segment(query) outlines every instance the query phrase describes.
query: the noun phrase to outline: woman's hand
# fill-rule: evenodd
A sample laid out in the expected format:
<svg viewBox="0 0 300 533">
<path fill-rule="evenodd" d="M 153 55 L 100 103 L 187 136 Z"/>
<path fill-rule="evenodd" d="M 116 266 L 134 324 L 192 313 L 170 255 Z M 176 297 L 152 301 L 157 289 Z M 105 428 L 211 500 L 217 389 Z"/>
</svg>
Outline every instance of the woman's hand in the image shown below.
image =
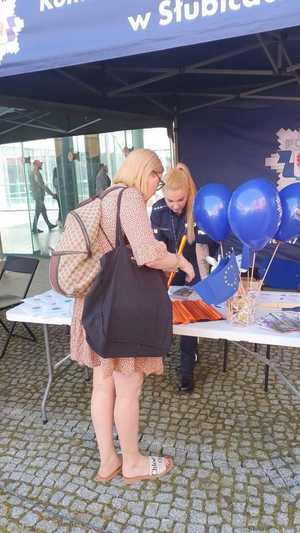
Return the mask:
<svg viewBox="0 0 300 533">
<path fill-rule="evenodd" d="M 180 270 L 184 271 L 186 274 L 186 281 L 189 283 L 194 279 L 195 275 L 194 269 L 192 265 L 185 257 L 181 255 L 179 258 L 178 266 Z"/>
</svg>

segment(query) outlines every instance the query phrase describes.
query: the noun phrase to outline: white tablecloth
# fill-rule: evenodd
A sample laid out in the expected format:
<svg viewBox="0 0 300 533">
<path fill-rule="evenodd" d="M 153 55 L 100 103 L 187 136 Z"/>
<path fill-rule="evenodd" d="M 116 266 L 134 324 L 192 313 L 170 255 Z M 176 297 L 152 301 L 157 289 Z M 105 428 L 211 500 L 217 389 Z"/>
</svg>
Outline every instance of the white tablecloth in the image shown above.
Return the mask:
<svg viewBox="0 0 300 533">
<path fill-rule="evenodd" d="M 267 330 L 260 327 L 255 324 L 247 327 L 233 325 L 226 320 L 221 321 L 216 321 L 204 322 L 181 325 L 174 325 L 173 330 L 174 334 L 208 338 L 223 339 L 234 341 L 245 341 L 253 343 L 293 347 L 300 347 L 300 336 L 299 332 L 282 334 L 272 330 Z M 27 298 L 24 303 L 8 311 L 7 316 L 8 320 L 42 324 L 66 325 L 70 325 L 72 313 L 73 300 L 58 294 L 54 290 L 50 290 L 42 294 L 31 298 Z M 274 291 L 262 292 L 259 298 L 259 304 L 257 312 L 258 317 L 270 311 L 267 307 L 273 302 L 280 304 L 284 307 L 288 305 L 300 306 L 300 294 L 294 293 L 285 293 Z M 198 297 L 194 293 L 190 298 L 193 299 Z"/>
</svg>

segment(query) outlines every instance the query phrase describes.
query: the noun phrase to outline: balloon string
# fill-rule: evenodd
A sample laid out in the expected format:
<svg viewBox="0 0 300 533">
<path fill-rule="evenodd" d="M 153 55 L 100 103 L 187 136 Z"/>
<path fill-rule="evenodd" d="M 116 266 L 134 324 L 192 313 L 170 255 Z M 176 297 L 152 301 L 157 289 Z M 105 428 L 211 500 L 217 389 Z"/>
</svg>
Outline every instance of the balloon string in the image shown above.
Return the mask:
<svg viewBox="0 0 300 533">
<path fill-rule="evenodd" d="M 267 267 L 263 277 L 259 285 L 258 290 L 261 290 L 262 287 L 265 279 L 273 261 L 276 254 L 281 243 L 282 242 L 278 242 L 276 247 L 274 251 Z"/>
<path fill-rule="evenodd" d="M 251 271 L 250 287 L 250 291 L 252 289 L 253 281 L 254 271 L 256 256 L 256 252 L 254 251 L 252 264 Z"/>
</svg>

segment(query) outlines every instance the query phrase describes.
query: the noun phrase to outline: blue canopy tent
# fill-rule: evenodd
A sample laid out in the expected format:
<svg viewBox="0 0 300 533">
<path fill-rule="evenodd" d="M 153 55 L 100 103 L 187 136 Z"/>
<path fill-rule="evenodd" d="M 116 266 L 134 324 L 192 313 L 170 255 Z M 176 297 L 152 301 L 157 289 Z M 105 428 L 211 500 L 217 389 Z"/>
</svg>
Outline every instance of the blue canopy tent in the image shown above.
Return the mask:
<svg viewBox="0 0 300 533">
<path fill-rule="evenodd" d="M 112 119 L 111 129 L 126 126 L 170 125 L 175 118 L 190 118 L 195 110 L 212 105 L 224 105 L 257 98 L 269 97 L 268 86 L 281 98 L 293 97 L 294 87 L 297 83 L 300 54 L 295 54 L 300 34 L 297 29 L 284 30 L 300 23 L 300 4 L 298 0 L 171 0 L 148 0 L 142 4 L 139 0 L 119 0 L 116 4 L 91 0 L 0 0 L 0 7 L 0 103 L 1 107 L 0 137 L 7 141 L 53 135 L 63 135 L 75 130 L 81 133 L 107 129 L 110 115 Z M 16 122 L 14 129 L 8 127 L 12 120 Z"/>
<path fill-rule="evenodd" d="M 263 174 L 277 180 L 282 169 L 274 159 L 266 166 L 266 158 L 279 151 L 279 164 L 294 166 L 288 154 L 283 155 L 276 136 L 281 128 L 292 131 L 300 129 L 300 27 L 300 0 L 148 0 L 142 3 L 138 0 L 119 0 L 117 4 L 88 0 L 0 0 L 0 142 L 59 136 L 144 127 L 167 126 L 175 138 L 179 157 L 190 165 L 199 184 L 206 180 L 225 181 L 233 186 L 251 177 Z"/>
</svg>

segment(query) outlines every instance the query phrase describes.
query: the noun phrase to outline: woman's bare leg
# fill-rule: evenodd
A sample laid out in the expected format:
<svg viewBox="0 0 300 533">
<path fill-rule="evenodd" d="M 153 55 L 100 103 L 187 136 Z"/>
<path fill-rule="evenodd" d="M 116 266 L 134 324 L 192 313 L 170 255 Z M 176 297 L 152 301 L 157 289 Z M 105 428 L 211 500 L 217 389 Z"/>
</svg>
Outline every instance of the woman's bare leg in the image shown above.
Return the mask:
<svg viewBox="0 0 300 533">
<path fill-rule="evenodd" d="M 114 380 L 112 376 L 104 377 L 101 366 L 93 368 L 93 389 L 91 403 L 91 414 L 100 456 L 101 465 L 98 474 L 104 477 L 109 475 L 120 465 L 121 461 L 115 449 L 113 441 L 113 418 L 116 394 Z"/>
<path fill-rule="evenodd" d="M 132 477 L 149 475 L 149 458 L 140 453 L 138 445 L 139 421 L 139 399 L 143 383 L 144 377 L 142 373 L 137 372 L 127 375 L 115 371 L 113 375 L 116 391 L 115 412 L 115 422 L 119 437 L 122 453 L 123 465 L 122 470 L 125 477 Z M 166 468 L 169 463 L 169 459 L 165 459 Z"/>
</svg>

